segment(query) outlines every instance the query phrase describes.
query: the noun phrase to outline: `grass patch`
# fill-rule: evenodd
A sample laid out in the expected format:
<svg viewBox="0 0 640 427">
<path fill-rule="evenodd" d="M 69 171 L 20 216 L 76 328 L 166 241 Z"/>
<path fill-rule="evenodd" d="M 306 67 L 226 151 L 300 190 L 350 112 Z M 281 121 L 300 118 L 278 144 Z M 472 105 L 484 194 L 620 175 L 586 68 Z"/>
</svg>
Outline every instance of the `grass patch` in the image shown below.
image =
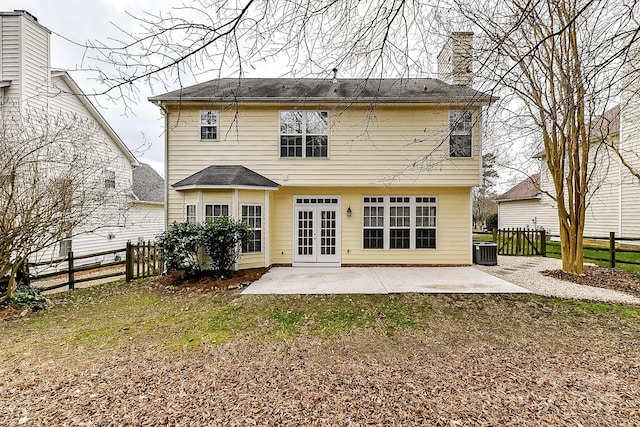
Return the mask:
<svg viewBox="0 0 640 427">
<path fill-rule="evenodd" d="M 61 357 L 79 346 L 83 349 L 83 356 L 105 357 L 105 353 L 132 346 L 160 351 L 172 351 L 217 346 L 243 339 L 266 343 L 286 340 L 301 336 L 334 337 L 348 334 L 356 330 L 368 330 L 381 336 L 398 335 L 417 332 L 439 342 L 461 345 L 468 341 L 486 341 L 506 345 L 522 339 L 572 341 L 579 335 L 588 342 L 592 330 L 604 331 L 614 337 L 624 330 L 640 336 L 640 307 L 569 300 L 531 295 L 426 295 L 412 294 L 390 295 L 323 295 L 241 296 L 232 291 L 206 294 L 194 292 L 170 292 L 149 287 L 145 280 L 128 284 L 116 283 L 52 296 L 54 307 L 45 312 L 31 314 L 25 318 L 0 323 L 0 360 L 30 360 L 43 357 Z"/>
<path fill-rule="evenodd" d="M 609 260 L 608 243 L 601 245 L 594 245 L 592 244 L 584 245 L 584 251 L 583 253 L 585 262 L 589 262 L 604 267 L 609 267 Z M 640 265 L 629 264 L 625 264 L 625 262 L 640 262 L 640 250 L 637 252 L 616 252 L 616 268 L 635 272 L 640 274 Z M 561 251 L 560 242 L 556 241 L 548 241 L 546 246 L 547 250 L 547 256 L 551 258 L 561 259 Z"/>
</svg>

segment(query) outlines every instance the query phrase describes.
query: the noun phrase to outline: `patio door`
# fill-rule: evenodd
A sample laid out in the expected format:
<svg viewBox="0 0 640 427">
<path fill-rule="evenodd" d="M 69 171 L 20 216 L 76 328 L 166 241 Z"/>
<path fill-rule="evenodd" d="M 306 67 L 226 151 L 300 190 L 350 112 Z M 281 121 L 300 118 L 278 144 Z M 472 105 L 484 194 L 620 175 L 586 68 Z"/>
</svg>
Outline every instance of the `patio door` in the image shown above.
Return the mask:
<svg viewBox="0 0 640 427">
<path fill-rule="evenodd" d="M 315 196 L 311 197 L 294 197 L 294 255 L 293 262 L 295 266 L 311 265 L 324 266 L 340 266 L 340 197 Z"/>
</svg>

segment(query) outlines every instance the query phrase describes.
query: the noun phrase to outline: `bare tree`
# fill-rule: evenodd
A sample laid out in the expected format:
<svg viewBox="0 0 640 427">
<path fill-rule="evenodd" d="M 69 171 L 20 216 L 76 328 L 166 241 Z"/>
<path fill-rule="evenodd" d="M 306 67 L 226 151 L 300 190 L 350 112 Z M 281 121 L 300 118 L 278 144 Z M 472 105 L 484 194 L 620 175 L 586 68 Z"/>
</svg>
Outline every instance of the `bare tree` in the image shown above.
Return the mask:
<svg viewBox="0 0 640 427">
<path fill-rule="evenodd" d="M 604 138 L 594 138 L 589 124 L 604 113 L 619 93 L 622 65 L 629 48 L 629 35 L 637 33 L 638 27 L 634 20 L 634 10 L 617 1 L 548 0 L 535 2 L 524 0 L 515 0 L 489 4 L 462 0 L 457 2 L 462 13 L 480 29 L 484 41 L 481 56 L 483 77 L 500 88 L 508 107 L 521 117 L 523 110 L 533 124 L 533 129 L 542 141 L 547 166 L 553 182 L 553 190 L 547 192 L 557 206 L 564 271 L 579 274 L 583 273 L 583 235 L 585 216 L 591 189 L 599 184 L 594 181 L 599 176 L 592 145 L 601 143 Z"/>
<path fill-rule="evenodd" d="M 495 168 L 497 157 L 494 153 L 486 153 L 482 155 L 482 181 L 480 186 L 476 187 L 472 190 L 473 216 L 474 227 L 476 228 L 484 222 L 488 216 L 497 212 L 497 205 L 495 201 L 497 194 L 492 190 L 499 175 Z"/>
<path fill-rule="evenodd" d="M 105 158 L 105 152 L 94 144 L 98 129 L 89 119 L 66 113 L 53 114 L 49 111 L 28 108 L 18 109 L 4 104 L 5 110 L 13 111 L 2 122 L 0 137 L 0 248 L 0 278 L 8 278 L 7 291 L 0 298 L 1 303 L 12 297 L 17 285 L 16 278 L 29 257 L 65 239 L 112 223 L 112 217 L 123 204 L 125 195 L 116 195 L 105 180 L 103 167 L 114 159 Z"/>
</svg>

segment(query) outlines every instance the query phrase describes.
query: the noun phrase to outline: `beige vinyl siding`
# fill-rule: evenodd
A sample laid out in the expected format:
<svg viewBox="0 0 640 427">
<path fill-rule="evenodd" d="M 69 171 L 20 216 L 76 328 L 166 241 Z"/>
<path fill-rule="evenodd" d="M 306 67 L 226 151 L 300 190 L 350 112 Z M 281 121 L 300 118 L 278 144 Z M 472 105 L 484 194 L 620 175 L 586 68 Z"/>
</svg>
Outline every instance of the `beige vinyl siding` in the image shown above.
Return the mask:
<svg viewBox="0 0 640 427">
<path fill-rule="evenodd" d="M 410 264 L 439 265 L 470 264 L 470 188 L 427 187 L 423 188 L 408 187 L 392 188 L 377 187 L 351 188 L 286 187 L 275 192 L 271 211 L 272 225 L 271 264 L 291 264 L 293 257 L 293 196 L 308 195 L 341 196 L 340 216 L 341 222 L 341 265 L 358 264 Z M 437 249 L 398 250 L 362 250 L 362 205 L 364 196 L 385 196 L 388 195 L 417 196 L 437 196 Z M 352 210 L 352 216 L 347 218 L 346 211 L 349 206 Z"/>
<path fill-rule="evenodd" d="M 220 108 L 220 141 L 199 140 L 199 109 L 216 109 L 215 105 L 195 108 L 171 108 L 169 114 L 168 183 L 172 184 L 210 165 L 243 165 L 285 186 L 312 186 L 321 182 L 323 186 L 360 186 L 383 185 L 406 186 L 477 186 L 479 179 L 479 123 L 474 128 L 473 159 L 448 159 L 448 104 L 440 107 L 410 106 L 377 107 L 372 111 L 367 106 L 352 106 L 346 110 L 342 107 L 286 105 L 278 106 L 242 106 L 237 110 L 233 108 Z M 280 158 L 279 137 L 279 110 L 297 109 L 328 110 L 330 117 L 329 158 Z"/>
</svg>

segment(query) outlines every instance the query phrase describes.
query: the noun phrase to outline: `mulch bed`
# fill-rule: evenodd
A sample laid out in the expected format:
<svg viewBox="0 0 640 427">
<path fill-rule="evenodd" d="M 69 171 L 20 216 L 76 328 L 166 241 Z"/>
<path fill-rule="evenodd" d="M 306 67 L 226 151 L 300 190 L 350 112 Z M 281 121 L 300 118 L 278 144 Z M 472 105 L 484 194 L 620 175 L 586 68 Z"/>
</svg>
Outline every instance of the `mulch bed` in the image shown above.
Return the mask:
<svg viewBox="0 0 640 427">
<path fill-rule="evenodd" d="M 558 279 L 572 282 L 577 284 L 615 290 L 623 292 L 640 297 L 640 279 L 637 273 L 629 271 L 595 266 L 584 266 L 584 274 L 582 276 L 566 273 L 561 270 L 550 270 L 542 271 L 542 274 L 548 276 Z"/>
<path fill-rule="evenodd" d="M 268 268 L 256 268 L 232 272 L 231 276 L 227 278 L 215 278 L 210 271 L 203 271 L 194 277 L 184 278 L 183 272 L 179 271 L 174 271 L 164 276 L 157 277 L 153 282 L 154 286 L 167 289 L 172 289 L 176 290 L 178 288 L 190 292 L 206 292 L 218 290 L 229 290 L 241 288 L 247 286 L 258 279 L 270 269 Z"/>
</svg>

